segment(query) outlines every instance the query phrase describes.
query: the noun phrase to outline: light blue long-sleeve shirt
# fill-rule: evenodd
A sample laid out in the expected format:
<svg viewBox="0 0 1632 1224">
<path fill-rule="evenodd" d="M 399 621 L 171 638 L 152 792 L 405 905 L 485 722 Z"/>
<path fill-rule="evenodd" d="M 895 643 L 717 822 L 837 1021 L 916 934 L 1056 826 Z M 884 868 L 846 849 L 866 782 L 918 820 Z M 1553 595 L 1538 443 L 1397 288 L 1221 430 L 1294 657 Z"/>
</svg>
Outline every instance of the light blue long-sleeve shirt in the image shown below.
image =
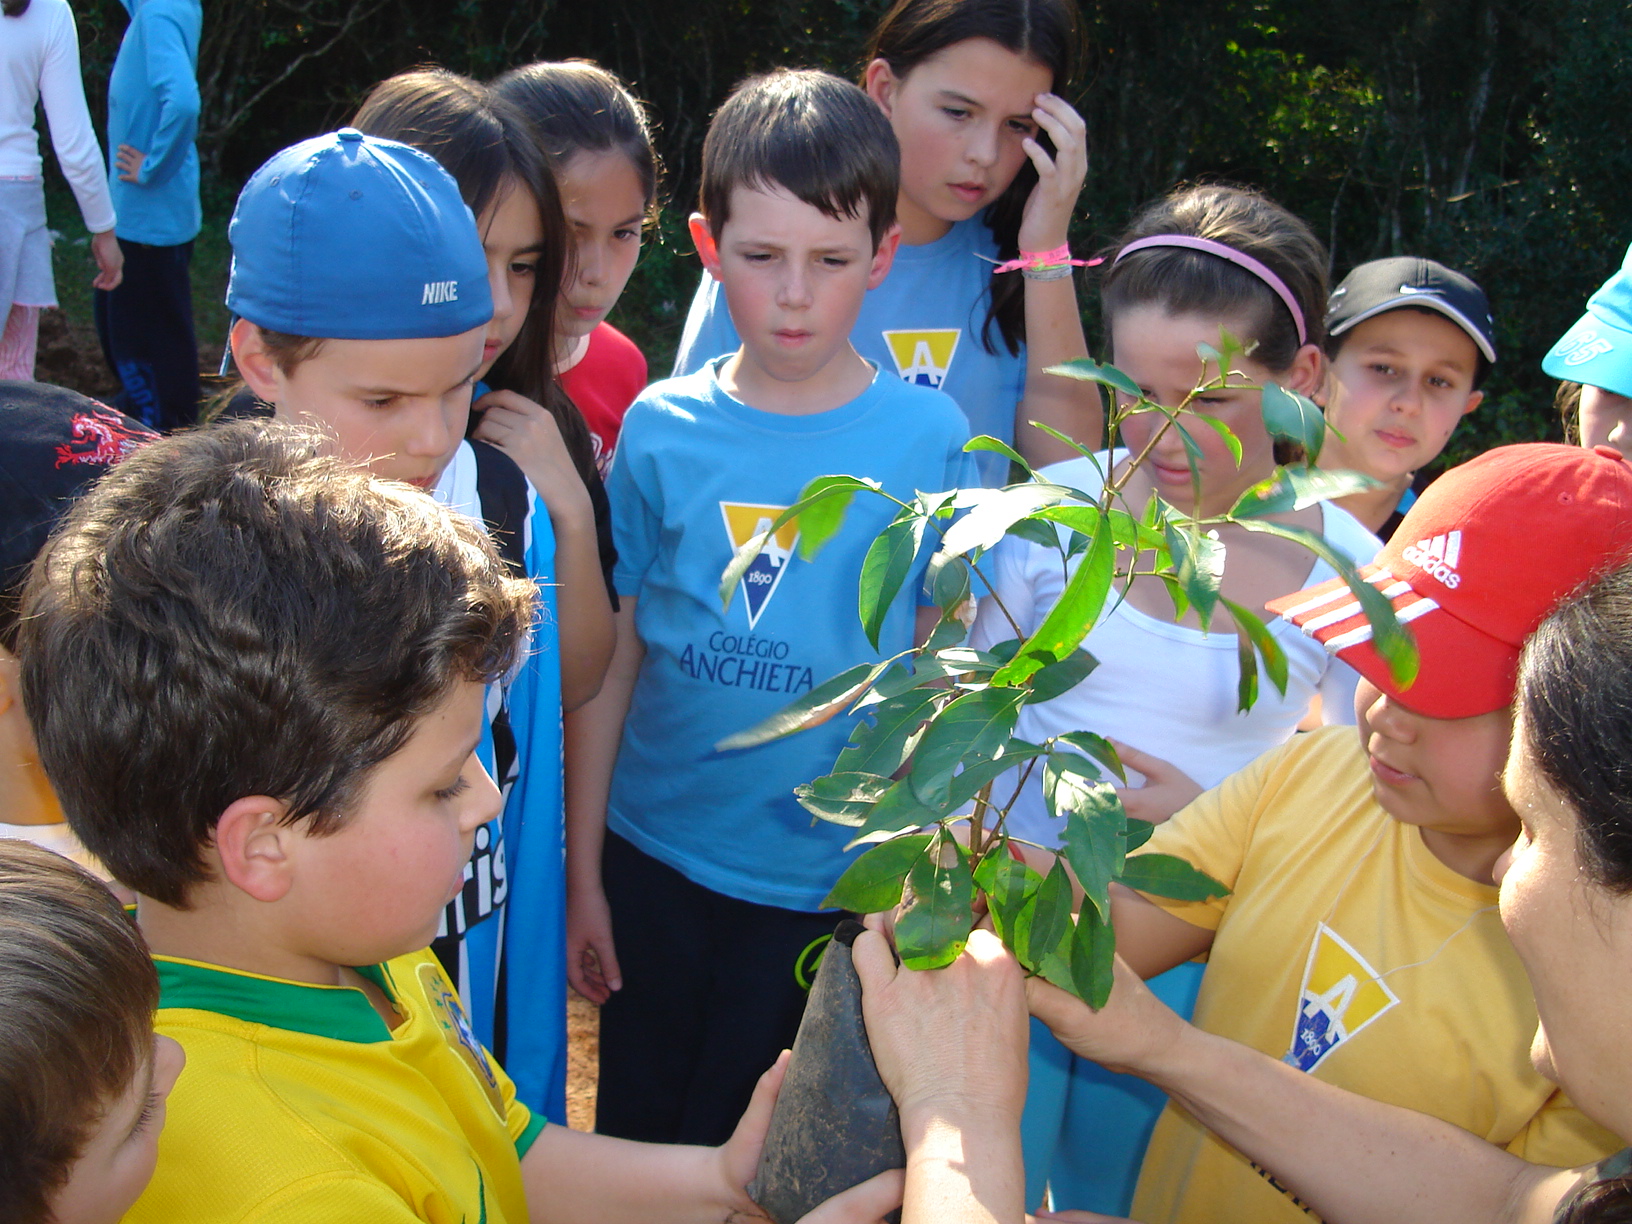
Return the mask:
<svg viewBox="0 0 1632 1224">
<path fill-rule="evenodd" d="M 108 145 L 110 185 L 118 218 L 117 233 L 122 239 L 155 245 L 176 245 L 192 240 L 200 230 L 199 165 L 195 144 L 200 108 L 196 71 L 202 20 L 201 0 L 121 0 L 132 16 L 110 75 Z M 116 160 L 119 145 L 128 145 L 145 155 L 136 183 L 119 180 Z"/>
</svg>

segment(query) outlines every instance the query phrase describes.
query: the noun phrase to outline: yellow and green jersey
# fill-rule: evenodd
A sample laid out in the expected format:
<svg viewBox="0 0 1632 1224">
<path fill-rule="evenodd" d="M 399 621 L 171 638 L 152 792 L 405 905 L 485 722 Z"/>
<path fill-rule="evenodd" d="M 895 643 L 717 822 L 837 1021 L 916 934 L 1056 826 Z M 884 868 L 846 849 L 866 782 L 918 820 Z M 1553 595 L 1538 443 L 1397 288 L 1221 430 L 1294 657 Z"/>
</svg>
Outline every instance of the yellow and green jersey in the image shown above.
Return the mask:
<svg viewBox="0 0 1632 1224">
<path fill-rule="evenodd" d="M 382 989 L 402 1018 L 389 1028 L 362 990 L 297 983 L 180 959 L 156 957 L 162 993 L 156 1028 L 184 1046 L 188 1062 L 170 1098 L 155 1177 L 124 1224 L 224 1224 L 259 1220 L 295 1224 L 356 1220 L 380 1224 L 415 1220 L 441 1224 L 521 1224 L 528 1218 L 518 1162 L 545 1124 L 516 1099 L 513 1083 L 475 1038 L 458 997 L 433 954 L 423 951 L 359 970 Z"/>
</svg>

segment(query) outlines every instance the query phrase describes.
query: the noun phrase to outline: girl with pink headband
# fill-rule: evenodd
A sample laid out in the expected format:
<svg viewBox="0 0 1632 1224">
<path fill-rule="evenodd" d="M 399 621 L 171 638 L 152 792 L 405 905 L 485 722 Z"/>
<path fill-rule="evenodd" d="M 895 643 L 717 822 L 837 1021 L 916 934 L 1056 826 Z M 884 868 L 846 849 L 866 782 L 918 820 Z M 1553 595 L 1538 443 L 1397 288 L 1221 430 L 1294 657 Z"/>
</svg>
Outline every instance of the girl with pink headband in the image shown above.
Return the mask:
<svg viewBox="0 0 1632 1224">
<path fill-rule="evenodd" d="M 1274 382 L 1309 395 L 1321 381 L 1326 251 L 1305 224 L 1258 193 L 1223 186 L 1182 187 L 1139 214 L 1109 261 L 1100 290 L 1110 359 L 1158 403 L 1177 407 L 1204 375 L 1197 345 L 1219 346 L 1221 330 L 1251 350 L 1231 364 L 1255 384 Z M 1157 822 L 1294 733 L 1316 703 L 1329 719 L 1351 722 L 1356 674 L 1288 625 L 1272 628 L 1289 659 L 1289 680 L 1284 698 L 1267 685 L 1250 713 L 1237 713 L 1237 636 L 1216 622 L 1206 634 L 1191 612 L 1178 621 L 1162 584 L 1140 581 L 1106 613 L 1082 644 L 1100 664 L 1080 685 L 1052 701 L 1025 708 L 1014 734 L 1031 742 L 1081 728 L 1115 736 L 1134 785 L 1120 793 L 1130 814 Z M 1164 1099 L 1158 1092 L 1075 1058 L 1042 1029 L 1034 1029 L 1025 1138 L 1028 1208 L 1043 1206 L 1046 1185 L 1054 1207 L 1126 1215 L 1146 1143 Z M 1180 434 L 1169 429 L 1122 490 L 1125 506 L 1137 514 L 1154 494 L 1185 513 L 1222 514 L 1249 488 L 1272 475 L 1277 449 L 1264 425 L 1257 387 L 1211 391 L 1192 406 L 1228 426 L 1242 445 L 1239 464 L 1214 429 L 1189 430 L 1200 450 L 1194 477 Z M 1296 545 L 1226 527 L 1218 531 L 1227 554 L 1222 595 L 1250 609 L 1336 574 Z M 1067 578 L 1056 551 L 1012 536 L 997 548 L 988 572 L 994 590 L 1023 633 L 1034 631 L 1057 601 Z M 1039 476 L 1098 498 L 1105 476 L 1148 447 L 1162 418 L 1146 413 L 1125 421 L 1115 450 L 1051 465 Z M 1346 511 L 1325 502 L 1278 517 L 1321 534 L 1358 564 L 1369 561 L 1380 543 Z M 1010 833 L 1044 845 L 1059 845 L 1063 830 L 1047 813 L 1040 787 L 1029 782 L 1008 816 Z M 1190 963 L 1151 983 L 1174 1010 L 1190 1015 L 1202 968 Z M 986 648 L 1015 634 L 996 601 L 985 600 L 972 633 L 972 645 Z"/>
</svg>

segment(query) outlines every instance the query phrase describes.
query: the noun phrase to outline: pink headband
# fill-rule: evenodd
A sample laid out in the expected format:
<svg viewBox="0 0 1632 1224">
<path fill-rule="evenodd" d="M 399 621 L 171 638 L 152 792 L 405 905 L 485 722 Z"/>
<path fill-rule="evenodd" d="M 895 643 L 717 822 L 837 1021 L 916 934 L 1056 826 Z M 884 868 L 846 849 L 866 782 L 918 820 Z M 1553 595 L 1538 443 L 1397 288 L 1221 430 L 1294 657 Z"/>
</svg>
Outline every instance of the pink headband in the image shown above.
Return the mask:
<svg viewBox="0 0 1632 1224">
<path fill-rule="evenodd" d="M 1274 292 L 1288 309 L 1294 321 L 1300 346 L 1308 341 L 1303 313 L 1296 299 L 1283 281 L 1267 266 L 1253 257 L 1215 240 L 1187 235 L 1163 234 L 1137 240 L 1122 247 L 1113 262 L 1113 266 L 1132 252 L 1153 247 L 1171 247 L 1191 249 L 1211 254 L 1234 264 L 1253 274 Z"/>
</svg>

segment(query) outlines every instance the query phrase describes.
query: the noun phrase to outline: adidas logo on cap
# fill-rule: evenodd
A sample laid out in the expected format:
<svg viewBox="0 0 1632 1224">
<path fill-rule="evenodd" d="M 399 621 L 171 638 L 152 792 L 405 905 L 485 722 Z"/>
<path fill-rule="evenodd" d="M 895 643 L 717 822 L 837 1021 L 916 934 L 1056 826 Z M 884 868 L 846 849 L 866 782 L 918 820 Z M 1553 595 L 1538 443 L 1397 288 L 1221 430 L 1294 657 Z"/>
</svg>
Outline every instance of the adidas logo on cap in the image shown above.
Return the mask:
<svg viewBox="0 0 1632 1224">
<path fill-rule="evenodd" d="M 1459 587 L 1461 577 L 1456 570 L 1460 553 L 1462 532 L 1455 530 L 1448 533 L 1422 540 L 1403 549 L 1401 555 L 1403 559 L 1415 565 L 1450 589 Z"/>
</svg>

